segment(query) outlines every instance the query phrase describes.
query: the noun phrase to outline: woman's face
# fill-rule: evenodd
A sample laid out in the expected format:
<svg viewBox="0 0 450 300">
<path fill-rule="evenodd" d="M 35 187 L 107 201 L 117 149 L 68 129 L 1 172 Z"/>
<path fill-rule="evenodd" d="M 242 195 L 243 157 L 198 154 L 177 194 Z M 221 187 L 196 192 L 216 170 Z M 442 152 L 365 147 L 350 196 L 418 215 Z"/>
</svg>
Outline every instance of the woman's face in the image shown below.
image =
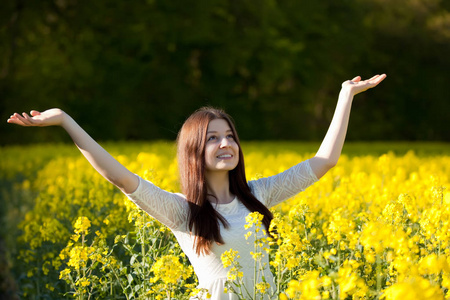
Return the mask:
<svg viewBox="0 0 450 300">
<path fill-rule="evenodd" d="M 234 169 L 237 165 L 239 161 L 239 147 L 235 140 L 234 135 L 227 121 L 223 119 L 215 119 L 209 122 L 206 138 L 205 153 L 206 171 L 212 172 L 219 171 L 229 171 Z"/>
</svg>

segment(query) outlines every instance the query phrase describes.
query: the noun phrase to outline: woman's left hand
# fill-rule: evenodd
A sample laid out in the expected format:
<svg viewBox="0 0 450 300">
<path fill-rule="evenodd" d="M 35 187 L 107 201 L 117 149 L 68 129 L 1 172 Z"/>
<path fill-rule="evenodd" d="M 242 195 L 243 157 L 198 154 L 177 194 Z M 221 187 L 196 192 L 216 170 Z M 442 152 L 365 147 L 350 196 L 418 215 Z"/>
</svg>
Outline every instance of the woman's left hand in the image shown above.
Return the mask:
<svg viewBox="0 0 450 300">
<path fill-rule="evenodd" d="M 383 75 L 376 75 L 371 78 L 367 80 L 361 81 L 361 77 L 359 76 L 356 77 L 351 80 L 349 80 L 345 81 L 342 85 L 342 91 L 347 91 L 354 95 L 365 91 L 376 86 L 382 81 L 386 78 L 386 74 L 381 74 Z"/>
</svg>

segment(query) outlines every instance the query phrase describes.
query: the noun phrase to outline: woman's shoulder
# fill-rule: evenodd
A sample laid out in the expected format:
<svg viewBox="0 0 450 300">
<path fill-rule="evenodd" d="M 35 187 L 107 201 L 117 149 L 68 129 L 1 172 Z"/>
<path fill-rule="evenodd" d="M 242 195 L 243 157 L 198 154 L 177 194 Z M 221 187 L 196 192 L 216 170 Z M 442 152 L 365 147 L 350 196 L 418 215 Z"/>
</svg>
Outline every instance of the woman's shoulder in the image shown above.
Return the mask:
<svg viewBox="0 0 450 300">
<path fill-rule="evenodd" d="M 183 194 L 171 192 L 163 189 L 157 186 L 151 182 L 140 177 L 138 189 L 131 194 L 127 194 L 127 197 L 139 207 L 158 220 L 173 230 L 183 228 L 186 222 L 189 209 L 188 202 Z"/>
<path fill-rule="evenodd" d="M 265 205 L 266 205 L 266 199 L 264 189 L 265 191 L 263 179 L 262 181 L 261 178 L 259 179 L 253 179 L 247 182 L 250 189 L 250 191 L 259 201 Z"/>
</svg>

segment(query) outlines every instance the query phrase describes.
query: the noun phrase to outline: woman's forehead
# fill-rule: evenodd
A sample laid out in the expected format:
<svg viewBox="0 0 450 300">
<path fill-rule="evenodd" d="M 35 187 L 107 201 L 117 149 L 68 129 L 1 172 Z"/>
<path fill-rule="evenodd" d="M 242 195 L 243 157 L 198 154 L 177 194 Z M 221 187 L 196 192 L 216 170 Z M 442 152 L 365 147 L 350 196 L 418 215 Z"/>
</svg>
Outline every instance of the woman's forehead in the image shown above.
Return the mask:
<svg viewBox="0 0 450 300">
<path fill-rule="evenodd" d="M 232 130 L 227 121 L 223 119 L 214 119 L 209 122 L 207 131 L 208 133 L 213 132 L 223 132 L 232 131 Z"/>
</svg>

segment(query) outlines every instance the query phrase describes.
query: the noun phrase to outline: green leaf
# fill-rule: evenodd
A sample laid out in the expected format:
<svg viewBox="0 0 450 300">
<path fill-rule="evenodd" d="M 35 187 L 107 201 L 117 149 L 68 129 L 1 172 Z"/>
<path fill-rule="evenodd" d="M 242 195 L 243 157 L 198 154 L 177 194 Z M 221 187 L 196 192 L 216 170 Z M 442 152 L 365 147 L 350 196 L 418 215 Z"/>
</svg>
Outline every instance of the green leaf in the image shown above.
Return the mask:
<svg viewBox="0 0 450 300">
<path fill-rule="evenodd" d="M 138 256 L 139 255 L 136 254 L 132 255 L 132 256 L 130 260 L 130 265 L 133 265 L 135 261 Z"/>
</svg>

